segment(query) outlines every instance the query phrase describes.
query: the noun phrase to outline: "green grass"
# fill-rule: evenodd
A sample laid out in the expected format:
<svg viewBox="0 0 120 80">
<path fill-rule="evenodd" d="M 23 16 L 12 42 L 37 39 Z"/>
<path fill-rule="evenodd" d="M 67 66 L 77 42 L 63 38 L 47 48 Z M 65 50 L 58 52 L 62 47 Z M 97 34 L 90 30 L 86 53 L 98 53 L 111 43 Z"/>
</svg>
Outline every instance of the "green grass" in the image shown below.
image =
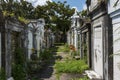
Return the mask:
<svg viewBox="0 0 120 80">
<path fill-rule="evenodd" d="M 89 80 L 89 78 L 85 76 L 86 77 L 80 78 L 76 78 L 70 80 Z"/>
<path fill-rule="evenodd" d="M 80 73 L 84 72 L 84 70 L 88 69 L 88 65 L 86 64 L 84 60 L 66 60 L 65 62 L 61 62 L 57 61 L 55 65 L 56 73 Z"/>
<path fill-rule="evenodd" d="M 54 43 L 54 45 L 64 45 L 64 43 Z"/>
<path fill-rule="evenodd" d="M 69 52 L 70 50 L 69 45 L 68 44 L 64 44 L 64 45 L 59 46 L 57 50 L 57 52 Z"/>
</svg>

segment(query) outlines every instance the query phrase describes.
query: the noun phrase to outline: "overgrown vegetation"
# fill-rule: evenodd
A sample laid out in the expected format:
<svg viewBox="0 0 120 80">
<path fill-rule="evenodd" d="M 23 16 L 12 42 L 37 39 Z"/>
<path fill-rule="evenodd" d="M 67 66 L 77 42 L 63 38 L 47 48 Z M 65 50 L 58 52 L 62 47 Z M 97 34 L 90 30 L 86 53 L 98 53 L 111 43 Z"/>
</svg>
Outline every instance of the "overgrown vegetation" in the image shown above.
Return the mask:
<svg viewBox="0 0 120 80">
<path fill-rule="evenodd" d="M 58 47 L 57 52 L 69 52 L 70 50 L 70 48 L 68 44 L 64 44 L 64 45 Z"/>
<path fill-rule="evenodd" d="M 56 72 L 56 76 L 57 80 L 61 80 L 60 79 L 63 73 L 68 74 L 68 75 L 71 74 L 79 74 L 83 76 L 84 78 L 76 78 L 74 79 L 74 78 L 70 80 L 90 80 L 86 77 L 84 77 L 84 75 L 82 74 L 85 70 L 89 68 L 88 65 L 87 65 L 85 60 L 81 60 L 74 58 L 74 57 L 79 55 L 78 51 L 77 53 L 75 46 L 74 48 L 74 45 L 70 45 L 64 44 L 66 45 L 59 46 L 57 51 L 62 52 L 65 52 L 65 56 L 64 53 L 62 53 L 64 56 L 60 56 L 64 59 L 57 59 L 54 67 Z M 57 54 L 57 55 L 61 55 L 62 54 Z M 67 51 L 68 54 L 66 54 Z"/>
<path fill-rule="evenodd" d="M 1 68 L 0 71 L 0 80 L 6 80 L 6 77 L 5 72 L 3 68 Z"/>
<path fill-rule="evenodd" d="M 33 75 L 35 71 L 36 72 L 40 71 L 40 70 L 42 67 L 41 61 L 38 60 L 32 61 L 33 60 L 27 62 L 27 68 L 28 76 L 31 77 L 32 73 Z"/>
<path fill-rule="evenodd" d="M 85 76 L 86 77 L 80 78 L 76 78 L 70 80 L 89 80 L 89 78 Z"/>
<path fill-rule="evenodd" d="M 27 24 L 28 22 L 29 24 L 29 21 L 23 17 L 18 17 L 18 20 Z"/>
<path fill-rule="evenodd" d="M 76 51 L 71 51 L 70 54 L 71 58 L 75 58 L 75 56 L 79 56 L 79 50 L 78 52 Z"/>
<path fill-rule="evenodd" d="M 42 60 L 47 60 L 45 61 L 52 59 L 52 57 L 51 50 L 45 49 L 47 50 L 45 50 L 42 52 L 40 52 L 40 57 L 38 57 Z"/>
<path fill-rule="evenodd" d="M 22 49 L 23 48 L 19 48 L 19 47 L 15 49 L 14 56 L 14 61 L 12 65 L 12 76 L 13 76 L 15 80 L 26 80 L 26 76 L 25 63 L 25 55 Z"/>
<path fill-rule="evenodd" d="M 84 72 L 84 70 L 88 69 L 88 65 L 86 64 L 84 60 L 67 60 L 63 62 L 61 62 L 57 61 L 55 65 L 56 72 L 59 73 L 80 73 Z"/>
<path fill-rule="evenodd" d="M 51 50 L 45 49 L 47 50 L 43 50 L 45 51 L 39 53 L 39 56 L 35 55 L 34 57 L 36 57 L 32 60 L 28 61 L 28 62 L 27 66 L 28 64 L 27 68 L 28 66 L 27 70 L 29 74 L 28 75 L 30 76 L 36 72 L 40 71 L 46 64 L 49 64 L 49 62 L 53 57 L 51 53 Z"/>
<path fill-rule="evenodd" d="M 44 18 L 45 20 L 46 26 L 44 27 L 49 28 L 50 28 L 55 31 L 58 30 L 62 31 L 65 34 L 71 24 L 71 22 L 70 18 L 74 13 L 74 9 L 71 9 L 69 5 L 68 5 L 66 1 L 64 2 L 59 2 L 61 1 L 56 2 L 52 1 L 53 2 L 47 1 L 47 5 L 39 6 L 41 5 L 39 5 L 35 7 L 33 7 L 32 3 L 29 2 L 25 0 L 18 0 L 20 1 L 14 0 L 2 0 L 0 1 L 1 5 L 1 7 L 0 5 L 2 11 L 7 12 L 6 14 L 6 16 L 8 12 L 11 16 L 13 16 L 17 18 L 21 18 L 18 20 L 20 20 L 26 23 L 28 21 L 25 19 L 35 19 Z M 56 26 L 55 26 L 51 24 L 56 24 Z"/>
</svg>

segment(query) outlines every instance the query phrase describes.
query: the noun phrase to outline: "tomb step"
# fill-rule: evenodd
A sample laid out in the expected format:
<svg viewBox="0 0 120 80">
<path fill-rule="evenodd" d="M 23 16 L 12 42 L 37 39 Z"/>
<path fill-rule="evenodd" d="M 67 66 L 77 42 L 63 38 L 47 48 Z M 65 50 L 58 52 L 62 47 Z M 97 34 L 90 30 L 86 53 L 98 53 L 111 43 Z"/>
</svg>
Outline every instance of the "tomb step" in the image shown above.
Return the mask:
<svg viewBox="0 0 120 80">
<path fill-rule="evenodd" d="M 91 80 L 103 80 L 101 76 L 96 73 L 95 71 L 91 70 L 86 70 L 85 72 L 90 79 Z"/>
</svg>

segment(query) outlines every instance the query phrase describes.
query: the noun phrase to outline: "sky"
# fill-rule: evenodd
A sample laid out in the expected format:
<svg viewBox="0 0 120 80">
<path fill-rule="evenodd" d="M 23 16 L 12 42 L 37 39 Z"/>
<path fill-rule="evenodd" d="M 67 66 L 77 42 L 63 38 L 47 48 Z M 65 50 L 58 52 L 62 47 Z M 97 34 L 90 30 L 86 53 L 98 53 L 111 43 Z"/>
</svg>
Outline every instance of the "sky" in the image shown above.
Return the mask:
<svg viewBox="0 0 120 80">
<path fill-rule="evenodd" d="M 80 11 L 84 9 L 86 9 L 85 1 L 87 0 L 52 0 L 54 1 L 58 2 L 56 1 L 63 1 L 61 2 L 66 1 L 67 1 L 67 5 L 68 3 L 72 9 L 72 7 L 77 7 L 78 11 Z"/>
<path fill-rule="evenodd" d="M 62 1 L 67 1 L 67 4 L 69 4 L 71 8 L 74 7 L 76 7 L 78 11 L 80 11 L 84 9 L 86 9 L 85 1 L 87 0 L 27 0 L 27 1 L 32 3 L 34 5 L 32 6 L 42 5 L 46 4 L 46 1 L 53 1 L 58 2 L 59 1 L 64 2 Z"/>
</svg>

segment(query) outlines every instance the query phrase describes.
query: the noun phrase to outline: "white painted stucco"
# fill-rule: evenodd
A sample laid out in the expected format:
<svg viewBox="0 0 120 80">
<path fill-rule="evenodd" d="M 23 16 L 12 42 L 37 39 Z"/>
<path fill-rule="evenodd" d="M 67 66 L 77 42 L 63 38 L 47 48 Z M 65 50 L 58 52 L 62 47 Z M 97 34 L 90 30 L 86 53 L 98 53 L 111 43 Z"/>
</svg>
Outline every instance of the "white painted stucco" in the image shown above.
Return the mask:
<svg viewBox="0 0 120 80">
<path fill-rule="evenodd" d="M 120 78 L 120 23 L 118 24 L 114 24 L 113 27 L 113 51 L 114 55 L 113 56 L 114 60 L 113 58 L 114 62 L 112 63 L 114 63 L 113 68 L 114 66 L 114 71 L 113 69 L 114 75 L 114 80 L 119 80 Z"/>
<path fill-rule="evenodd" d="M 118 0 L 109 0 L 108 5 L 108 12 L 109 14 L 116 11 L 116 10 L 120 9 L 120 0 L 116 6 L 114 6 L 116 1 Z"/>
<path fill-rule="evenodd" d="M 75 27 L 74 34 L 74 45 L 77 50 L 77 44 L 78 42 L 77 39 L 78 41 L 77 36 L 77 31 Z"/>
<path fill-rule="evenodd" d="M 74 45 L 74 46 L 77 50 L 78 46 L 78 37 L 77 28 L 81 27 L 80 26 L 80 21 L 79 23 L 80 18 L 78 14 L 77 15 L 77 10 L 75 10 L 75 14 L 74 12 L 73 16 L 71 16 L 71 22 L 72 20 L 71 29 L 72 27 L 71 31 L 71 35 L 69 32 L 71 39 L 71 44 Z"/>
<path fill-rule="evenodd" d="M 109 0 L 108 5 L 108 14 L 109 12 L 111 19 L 112 17 L 112 23 L 113 27 L 112 25 L 113 29 L 113 80 L 120 80 L 120 0 L 117 5 L 117 6 L 114 7 L 114 5 L 117 0 Z"/>
<path fill-rule="evenodd" d="M 97 5 L 98 1 L 99 0 L 91 0 L 91 3 L 90 10 L 93 10 L 96 5 Z"/>
<path fill-rule="evenodd" d="M 102 30 L 101 26 L 97 27 L 94 27 L 94 33 L 93 31 L 94 37 L 94 44 L 93 42 L 94 46 L 93 45 L 94 49 L 94 56 L 93 54 L 94 58 L 94 67 L 95 73 L 96 71 L 98 75 L 99 74 L 103 79 L 103 58 L 102 45 Z"/>
<path fill-rule="evenodd" d="M 67 34 L 67 42 L 69 46 L 71 43 L 71 41 L 70 34 L 71 36 L 70 31 L 68 31 Z"/>
</svg>

